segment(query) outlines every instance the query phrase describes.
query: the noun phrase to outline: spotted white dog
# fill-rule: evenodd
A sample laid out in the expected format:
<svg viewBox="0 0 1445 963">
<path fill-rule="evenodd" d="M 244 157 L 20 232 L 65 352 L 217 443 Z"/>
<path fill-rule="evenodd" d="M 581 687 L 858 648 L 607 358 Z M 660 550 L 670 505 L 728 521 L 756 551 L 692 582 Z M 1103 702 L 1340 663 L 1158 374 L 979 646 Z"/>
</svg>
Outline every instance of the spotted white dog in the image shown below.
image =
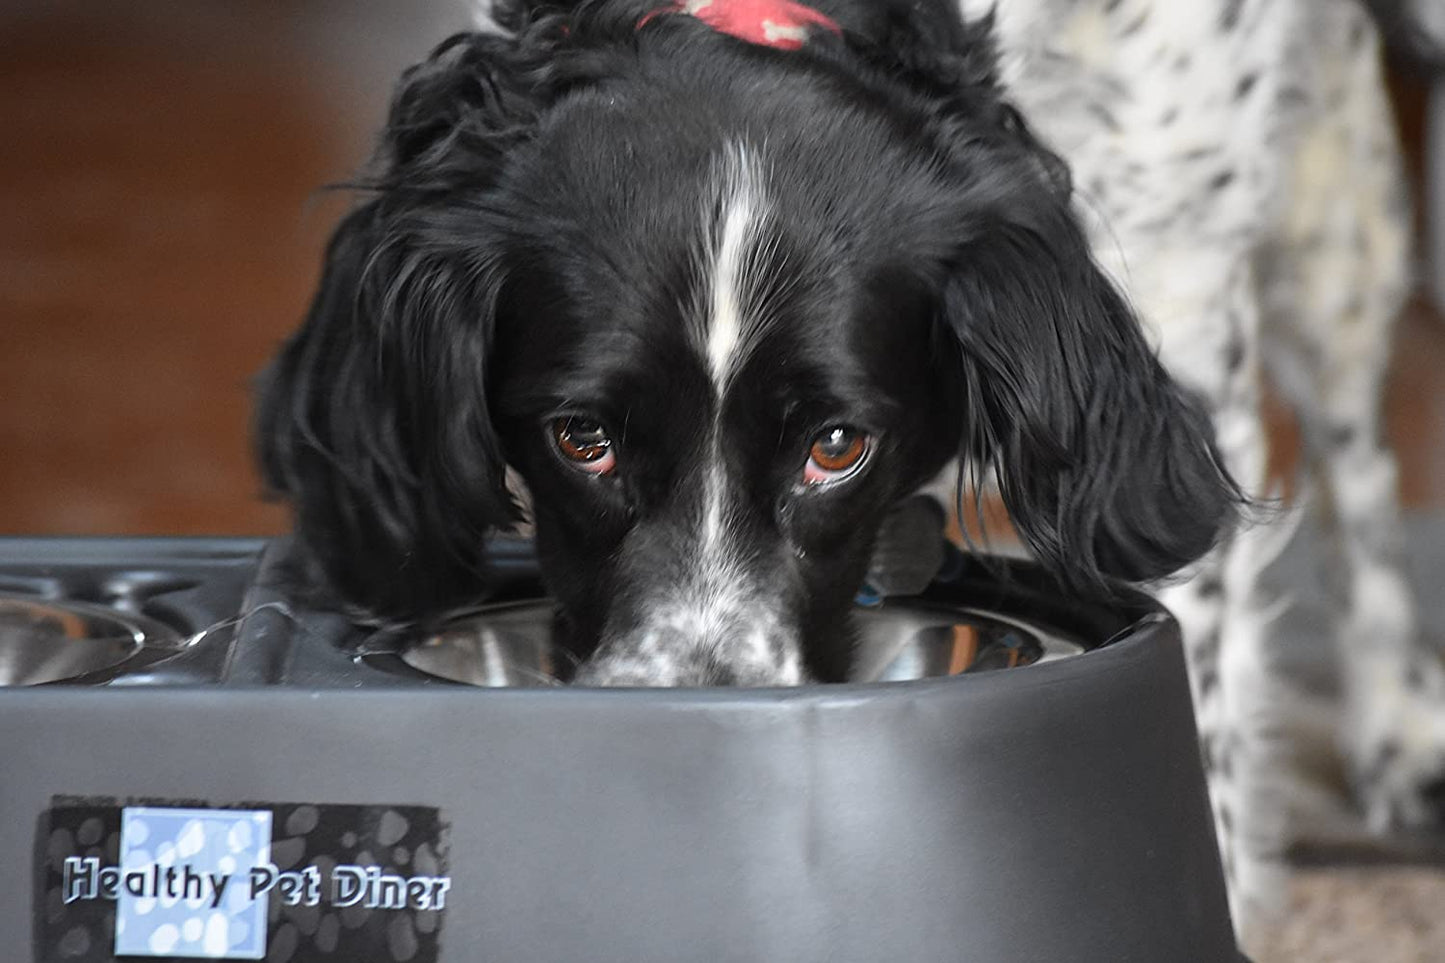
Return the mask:
<svg viewBox="0 0 1445 963">
<path fill-rule="evenodd" d="M 1221 449 L 1235 477 L 1258 493 L 1265 480 L 1266 438 L 1260 403 L 1261 377 L 1266 370 L 1299 416 L 1305 471 L 1332 539 L 1339 609 L 1335 635 L 1346 710 L 1339 719 L 1339 743 L 1368 825 L 1379 832 L 1438 827 L 1445 814 L 1445 672 L 1418 644 L 1411 595 L 1402 567 L 1395 462 L 1381 435 L 1382 392 L 1394 320 L 1407 293 L 1409 218 L 1395 132 L 1383 82 L 1377 32 L 1368 9 L 1353 0 L 1001 0 L 963 0 L 965 12 L 980 17 L 995 7 L 1006 84 L 1030 121 L 1071 164 L 1097 256 L 1130 295 L 1174 376 L 1203 393 L 1213 408 Z M 1270 797 L 1281 704 L 1270 656 L 1271 617 L 1258 578 L 1271 553 L 1268 525 L 1237 535 L 1202 564 L 1193 578 L 1162 593 L 1184 624 L 1214 806 L 1238 915 L 1245 920 L 1272 889 L 1266 869 L 1289 840 L 1278 799 Z"/>
</svg>

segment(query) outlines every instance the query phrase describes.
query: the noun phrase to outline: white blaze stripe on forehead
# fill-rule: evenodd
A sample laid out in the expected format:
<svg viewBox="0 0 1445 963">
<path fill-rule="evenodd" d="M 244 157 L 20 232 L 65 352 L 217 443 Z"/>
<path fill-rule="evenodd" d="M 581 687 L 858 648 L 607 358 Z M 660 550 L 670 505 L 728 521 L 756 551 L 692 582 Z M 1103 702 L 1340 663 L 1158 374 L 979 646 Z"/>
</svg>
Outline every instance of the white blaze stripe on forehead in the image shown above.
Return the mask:
<svg viewBox="0 0 1445 963">
<path fill-rule="evenodd" d="M 757 594 L 728 530 L 730 511 L 726 503 L 730 494 L 719 432 L 723 397 L 731 374 L 745 348 L 748 283 L 747 273 L 763 206 L 762 177 L 744 146 L 735 144 L 726 151 L 715 173 L 716 220 L 708 226 L 711 246 L 704 320 L 706 362 L 718 398 L 703 471 L 701 526 L 697 536 L 697 554 L 689 566 L 692 597 L 682 605 L 696 625 L 707 627 L 711 635 L 724 626 L 753 635 L 746 613 Z M 733 653 L 726 660 L 735 663 L 741 653 Z"/>
<path fill-rule="evenodd" d="M 676 684 L 689 681 L 701 657 L 731 671 L 744 684 L 799 684 L 804 678 L 796 631 L 779 610 L 781 596 L 759 581 L 737 528 L 743 493 L 728 473 L 720 430 L 724 395 L 757 326 L 758 305 L 749 303 L 762 262 L 758 255 L 761 230 L 768 220 L 764 173 L 746 147 L 734 143 L 718 158 L 702 209 L 701 253 L 702 276 L 690 321 L 692 339 L 714 387 L 716 404 L 696 477 L 700 484 L 689 540 L 692 549 L 673 573 L 676 580 L 651 601 L 639 625 L 613 644 L 614 654 L 599 669 L 599 679 L 608 683 Z"/>
<path fill-rule="evenodd" d="M 733 145 L 722 162 L 717 182 L 721 200 L 719 220 L 711 234 L 713 248 L 707 277 L 708 291 L 705 324 L 705 346 L 708 369 L 720 397 L 738 358 L 745 349 L 746 334 L 744 312 L 749 286 L 748 274 L 764 216 L 766 203 L 762 173 L 743 145 Z"/>
</svg>

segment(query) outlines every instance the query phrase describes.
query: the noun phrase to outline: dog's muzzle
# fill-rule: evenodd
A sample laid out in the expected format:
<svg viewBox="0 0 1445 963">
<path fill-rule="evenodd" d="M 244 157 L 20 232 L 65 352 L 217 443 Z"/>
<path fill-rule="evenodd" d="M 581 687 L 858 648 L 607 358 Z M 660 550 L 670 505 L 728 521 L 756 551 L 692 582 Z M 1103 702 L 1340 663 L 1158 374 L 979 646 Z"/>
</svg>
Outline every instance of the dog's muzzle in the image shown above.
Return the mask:
<svg viewBox="0 0 1445 963">
<path fill-rule="evenodd" d="M 661 608 L 637 627 L 606 640 L 596 654 L 579 668 L 573 684 L 597 686 L 757 686 L 796 685 L 805 682 L 797 633 L 767 600 L 745 595 L 752 600 L 726 610 L 706 604 L 725 600 L 702 598 L 699 602 Z"/>
</svg>

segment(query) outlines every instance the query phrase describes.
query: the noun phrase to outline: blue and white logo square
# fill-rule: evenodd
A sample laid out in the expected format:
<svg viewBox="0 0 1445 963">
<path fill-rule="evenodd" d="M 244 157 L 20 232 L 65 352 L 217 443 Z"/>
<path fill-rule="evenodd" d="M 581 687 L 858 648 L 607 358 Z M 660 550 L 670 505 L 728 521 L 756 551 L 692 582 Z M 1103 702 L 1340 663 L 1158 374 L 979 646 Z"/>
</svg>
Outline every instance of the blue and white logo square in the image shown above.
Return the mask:
<svg viewBox="0 0 1445 963">
<path fill-rule="evenodd" d="M 123 808 L 120 844 L 120 886 L 117 898 L 114 954 L 120 956 L 254 960 L 264 959 L 267 930 L 267 899 L 252 897 L 246 881 L 252 868 L 270 864 L 272 814 L 268 811 L 127 807 Z"/>
</svg>

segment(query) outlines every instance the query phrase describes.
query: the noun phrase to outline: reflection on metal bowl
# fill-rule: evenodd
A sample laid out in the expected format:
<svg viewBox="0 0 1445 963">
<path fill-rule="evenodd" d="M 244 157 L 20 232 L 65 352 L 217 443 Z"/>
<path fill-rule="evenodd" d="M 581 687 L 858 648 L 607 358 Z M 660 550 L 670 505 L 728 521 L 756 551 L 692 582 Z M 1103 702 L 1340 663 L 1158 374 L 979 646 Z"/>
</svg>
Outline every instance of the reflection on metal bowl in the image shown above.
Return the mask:
<svg viewBox="0 0 1445 963">
<path fill-rule="evenodd" d="M 859 636 L 851 682 L 897 682 L 1020 667 L 1080 654 L 1086 647 L 1056 629 L 990 612 L 900 599 L 859 611 L 857 621 Z"/>
<path fill-rule="evenodd" d="M 16 596 L 0 596 L 0 686 L 27 686 L 66 681 L 104 681 L 106 675 L 146 654 L 172 654 L 182 644 L 177 632 L 151 619 L 99 606 L 73 602 L 51 602 Z"/>
<path fill-rule="evenodd" d="M 401 651 L 400 657 L 409 666 L 427 675 L 476 686 L 496 687 L 556 685 L 571 674 L 573 662 L 568 652 L 552 644 L 553 607 L 549 601 L 540 600 L 487 607 L 449 622 L 440 631 Z"/>
<path fill-rule="evenodd" d="M 967 608 L 913 600 L 891 600 L 879 605 L 857 610 L 853 682 L 896 682 L 1025 666 L 1082 653 L 1085 647 L 1062 632 L 1016 618 Z M 558 685 L 571 676 L 576 660 L 552 641 L 553 606 L 544 599 L 484 608 L 451 621 L 438 632 L 399 652 L 400 658 L 409 667 L 430 676 L 475 686 L 500 687 Z"/>
</svg>

